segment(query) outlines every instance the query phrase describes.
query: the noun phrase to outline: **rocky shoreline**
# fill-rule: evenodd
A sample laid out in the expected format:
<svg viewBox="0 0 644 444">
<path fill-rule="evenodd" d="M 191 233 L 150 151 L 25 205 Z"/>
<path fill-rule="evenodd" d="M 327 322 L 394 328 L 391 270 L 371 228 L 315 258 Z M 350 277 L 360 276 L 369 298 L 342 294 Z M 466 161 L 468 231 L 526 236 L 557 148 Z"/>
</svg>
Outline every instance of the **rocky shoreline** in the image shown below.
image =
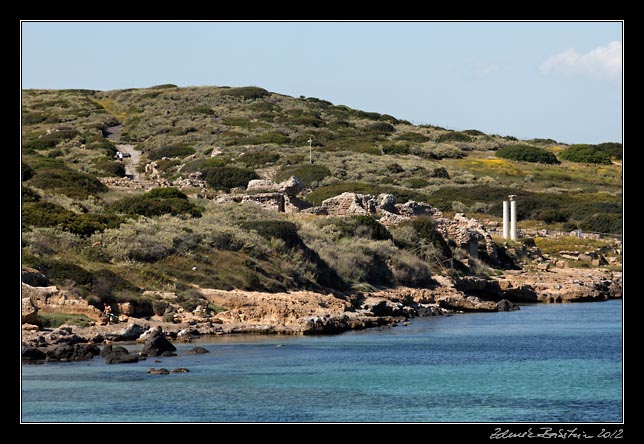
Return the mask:
<svg viewBox="0 0 644 444">
<path fill-rule="evenodd" d="M 208 301 L 227 309 L 215 314 L 201 309 L 176 313 L 171 322 L 165 322 L 160 315 L 138 317 L 133 307 L 120 307 L 119 323 L 106 325 L 100 311 L 83 300 L 53 286 L 37 286 L 44 283 L 34 271 L 23 272 L 22 295 L 23 324 L 22 335 L 22 357 L 24 362 L 63 361 L 87 360 L 101 354 L 108 363 L 127 363 L 173 351 L 172 342 L 189 342 L 201 336 L 235 334 L 330 334 L 381 326 L 396 326 L 416 316 L 439 316 L 470 312 L 494 312 L 518 309 L 516 304 L 600 301 L 622 297 L 621 274 L 597 269 L 564 269 L 537 271 L 508 271 L 500 278 L 463 277 L 459 279 L 437 276 L 431 288 L 396 288 L 346 294 L 299 291 L 284 293 L 270 293 L 200 289 Z M 33 323 L 37 312 L 85 314 L 96 321 L 87 326 L 64 326 L 54 329 L 44 329 Z M 112 344 L 123 341 L 140 341 L 145 343 L 143 352 L 134 356 Z M 149 352 L 150 347 L 161 352 Z M 152 347 L 147 343 L 156 341 Z"/>
</svg>

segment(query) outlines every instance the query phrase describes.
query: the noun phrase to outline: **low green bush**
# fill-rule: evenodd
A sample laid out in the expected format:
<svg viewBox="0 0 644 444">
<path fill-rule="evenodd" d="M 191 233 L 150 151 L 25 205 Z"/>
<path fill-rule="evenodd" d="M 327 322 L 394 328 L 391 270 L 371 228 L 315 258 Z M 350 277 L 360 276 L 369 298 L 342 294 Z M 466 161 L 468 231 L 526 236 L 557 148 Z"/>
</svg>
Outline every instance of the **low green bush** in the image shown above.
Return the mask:
<svg viewBox="0 0 644 444">
<path fill-rule="evenodd" d="M 621 233 L 623 228 L 623 221 L 622 214 L 617 214 L 613 213 L 611 214 L 597 214 L 584 218 L 578 225 L 582 230 L 601 233 Z"/>
<path fill-rule="evenodd" d="M 44 313 L 40 312 L 37 316 L 43 328 L 57 328 L 65 324 L 70 325 L 75 325 L 83 327 L 89 326 L 92 321 L 87 315 L 81 314 L 57 313 Z"/>
<path fill-rule="evenodd" d="M 166 157 L 172 158 L 173 157 L 185 157 L 193 154 L 196 152 L 193 148 L 183 145 L 171 145 L 151 150 L 148 153 L 148 158 L 151 160 L 157 160 Z"/>
<path fill-rule="evenodd" d="M 392 236 L 385 226 L 381 224 L 371 216 L 358 215 L 342 218 L 338 218 L 333 221 L 338 228 L 341 237 L 359 237 L 368 238 L 374 240 L 391 240 Z"/>
<path fill-rule="evenodd" d="M 558 142 L 556 140 L 547 138 L 534 138 L 536 139 L 531 139 L 527 141 L 528 143 L 546 145 L 556 145 Z"/>
<path fill-rule="evenodd" d="M 331 171 L 326 166 L 318 164 L 311 164 L 306 164 L 287 166 L 283 166 L 278 172 L 275 178 L 275 181 L 280 182 L 286 180 L 292 176 L 294 176 L 301 180 L 306 186 L 310 186 L 313 182 L 318 182 L 331 175 Z"/>
<path fill-rule="evenodd" d="M 195 217 L 200 217 L 203 209 L 193 204 L 184 198 L 166 198 L 152 197 L 143 195 L 141 196 L 127 197 L 119 200 L 109 205 L 108 208 L 112 212 L 130 215 L 139 215 L 147 217 L 153 217 L 165 214 L 175 215 L 186 214 Z"/>
<path fill-rule="evenodd" d="M 405 185 L 409 187 L 410 188 L 414 189 L 426 187 L 428 183 L 425 179 L 419 178 L 410 178 L 405 181 Z"/>
<path fill-rule="evenodd" d="M 267 164 L 271 164 L 276 162 L 281 158 L 280 154 L 272 151 L 266 150 L 261 150 L 259 151 L 253 151 L 247 152 L 238 158 L 238 161 L 245 165 L 247 167 L 262 167 Z"/>
<path fill-rule="evenodd" d="M 91 195 L 95 196 L 108 190 L 106 186 L 93 176 L 67 168 L 61 169 L 50 168 L 48 169 L 38 170 L 37 174 L 29 181 L 30 185 L 38 188 L 45 189 L 74 198 L 84 198 Z"/>
<path fill-rule="evenodd" d="M 125 177 L 126 173 L 124 165 L 120 162 L 117 162 L 109 160 L 102 160 L 95 163 L 96 168 L 105 173 L 109 176 L 121 177 Z"/>
<path fill-rule="evenodd" d="M 378 122 L 366 126 L 364 129 L 367 133 L 376 134 L 387 135 L 395 132 L 395 127 L 389 123 L 383 122 Z"/>
<path fill-rule="evenodd" d="M 584 144 L 572 145 L 561 152 L 560 157 L 561 159 L 573 162 L 582 163 L 603 164 L 610 165 L 611 163 L 610 155 L 605 151 L 598 149 L 596 146 Z"/>
<path fill-rule="evenodd" d="M 485 133 L 479 130 L 471 129 L 467 130 L 462 131 L 462 133 L 472 136 L 486 135 L 485 134 Z"/>
<path fill-rule="evenodd" d="M 113 215 L 106 215 L 98 213 L 93 213 L 77 214 L 58 205 L 48 202 L 43 202 L 38 199 L 33 202 L 24 202 L 22 209 L 22 224 L 26 226 L 43 227 L 58 227 L 65 231 L 84 236 L 88 236 L 98 231 L 101 231 L 107 228 L 116 228 L 121 223 L 121 219 Z"/>
<path fill-rule="evenodd" d="M 232 144 L 237 145 L 249 145 L 272 144 L 287 144 L 290 142 L 290 138 L 286 135 L 282 133 L 278 132 L 268 132 L 257 135 L 255 135 L 234 139 L 232 140 Z"/>
<path fill-rule="evenodd" d="M 258 221 L 250 221 L 244 222 L 240 225 L 242 229 L 256 232 L 261 236 L 267 239 L 276 238 L 282 240 L 288 248 L 302 247 L 303 243 L 297 231 L 297 226 L 291 222 L 279 220 L 260 220 Z"/>
<path fill-rule="evenodd" d="M 174 198 L 187 200 L 188 196 L 174 187 L 158 187 L 160 188 L 155 188 L 145 193 L 144 198 L 153 198 L 170 199 Z"/>
<path fill-rule="evenodd" d="M 222 123 L 225 125 L 230 126 L 242 127 L 246 127 L 246 128 L 250 126 L 250 122 L 249 119 L 240 117 L 226 117 L 222 119 Z"/>
<path fill-rule="evenodd" d="M 48 202 L 36 202 L 32 203 L 25 203 L 22 208 L 22 223 L 27 226 L 44 227 L 50 227 L 65 224 L 75 217 L 75 213 L 55 204 Z"/>
<path fill-rule="evenodd" d="M 252 170 L 226 166 L 220 167 L 211 167 L 203 169 L 204 179 L 209 186 L 215 189 L 219 189 L 228 190 L 235 187 L 245 187 L 250 180 L 258 179 L 260 177 Z"/>
<path fill-rule="evenodd" d="M 109 299 L 116 294 L 124 292 L 137 293 L 142 290 L 110 269 L 100 269 L 92 273 L 92 291 L 96 294 L 103 300 Z"/>
<path fill-rule="evenodd" d="M 410 132 L 404 132 L 406 133 L 399 134 L 396 138 L 397 140 L 413 142 L 418 143 L 423 143 L 429 141 L 430 139 L 429 137 L 425 135 L 420 133 Z"/>
<path fill-rule="evenodd" d="M 446 168 L 442 167 L 437 167 L 432 171 L 431 176 L 432 177 L 450 179 L 450 176 Z"/>
<path fill-rule="evenodd" d="M 37 268 L 41 272 L 52 282 L 57 285 L 65 285 L 69 280 L 80 286 L 90 288 L 94 281 L 92 273 L 73 263 L 53 259 L 51 260 L 42 260 Z"/>
<path fill-rule="evenodd" d="M 385 145 L 387 146 L 383 146 L 382 151 L 385 155 L 407 155 L 411 154 L 411 150 L 410 147 L 403 145 Z"/>
<path fill-rule="evenodd" d="M 181 173 L 192 173 L 198 171 L 204 171 L 209 168 L 214 167 L 221 167 L 225 166 L 230 162 L 230 158 L 226 156 L 219 156 L 215 157 L 203 158 L 192 160 L 184 165 L 181 169 Z"/>
<path fill-rule="evenodd" d="M 34 172 L 33 168 L 26 163 L 23 162 L 21 166 L 21 173 L 22 181 L 25 181 L 30 179 L 34 176 L 35 172 Z"/>
<path fill-rule="evenodd" d="M 621 143 L 611 142 L 605 142 L 607 143 L 602 143 L 595 146 L 597 150 L 607 153 L 610 157 L 614 157 L 619 160 L 622 160 L 623 156 L 623 147 Z"/>
<path fill-rule="evenodd" d="M 39 194 L 29 187 L 23 186 L 21 191 L 22 201 L 23 203 L 32 202 L 36 202 L 40 201 L 41 197 Z"/>
<path fill-rule="evenodd" d="M 272 94 L 265 89 L 253 86 L 248 87 L 244 87 L 230 88 L 224 89 L 221 93 L 222 96 L 227 96 L 240 98 L 250 100 L 258 99 L 269 96 Z"/>
<path fill-rule="evenodd" d="M 516 145 L 510 145 L 503 147 L 496 151 L 496 156 L 502 158 L 510 160 L 538 163 L 551 164 L 558 164 L 560 163 L 556 156 L 550 151 L 540 148 L 523 144 L 518 144 Z"/>
<path fill-rule="evenodd" d="M 211 115 L 209 116 L 215 115 L 215 114 L 214 110 L 210 107 L 205 105 L 201 105 L 192 108 L 188 110 L 189 115 L 190 114 L 195 114 L 197 115 L 201 114 L 206 115 Z"/>
<path fill-rule="evenodd" d="M 349 137 L 347 138 L 343 138 L 331 141 L 325 146 L 325 151 L 349 151 L 359 153 L 374 155 L 381 155 L 382 151 L 376 144 L 375 142 L 358 138 Z"/>
<path fill-rule="evenodd" d="M 49 116 L 45 113 L 39 112 L 31 112 L 27 111 L 22 113 L 22 121 L 23 125 L 34 125 L 46 121 Z"/>
<path fill-rule="evenodd" d="M 449 132 L 441 134 L 435 140 L 440 143 L 447 142 L 472 142 L 472 137 L 464 132 L 454 131 L 449 131 Z"/>
<path fill-rule="evenodd" d="M 352 113 L 355 117 L 360 118 L 377 121 L 381 119 L 381 114 L 376 112 L 369 112 L 358 110 L 351 110 Z"/>
</svg>

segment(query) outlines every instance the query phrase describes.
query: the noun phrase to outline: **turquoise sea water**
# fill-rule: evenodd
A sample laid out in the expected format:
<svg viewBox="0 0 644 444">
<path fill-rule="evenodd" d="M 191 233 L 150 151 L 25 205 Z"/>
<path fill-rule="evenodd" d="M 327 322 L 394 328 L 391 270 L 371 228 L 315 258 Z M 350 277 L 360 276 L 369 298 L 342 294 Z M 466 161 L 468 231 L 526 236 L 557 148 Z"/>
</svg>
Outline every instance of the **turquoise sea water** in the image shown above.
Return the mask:
<svg viewBox="0 0 644 444">
<path fill-rule="evenodd" d="M 179 357 L 150 358 L 136 364 L 107 365 L 98 357 L 86 362 L 22 366 L 22 421 L 29 422 L 402 422 L 618 422 L 622 420 L 622 301 L 611 301 L 599 303 L 533 305 L 514 312 L 412 319 L 411 325 L 328 336 L 219 337 L 190 344 L 177 344 Z M 163 375 L 147 375 L 149 367 L 188 367 L 191 373 Z M 197 344 L 211 350 L 209 354 L 189 355 L 185 352 Z M 138 351 L 141 345 L 130 344 L 127 349 Z"/>
</svg>

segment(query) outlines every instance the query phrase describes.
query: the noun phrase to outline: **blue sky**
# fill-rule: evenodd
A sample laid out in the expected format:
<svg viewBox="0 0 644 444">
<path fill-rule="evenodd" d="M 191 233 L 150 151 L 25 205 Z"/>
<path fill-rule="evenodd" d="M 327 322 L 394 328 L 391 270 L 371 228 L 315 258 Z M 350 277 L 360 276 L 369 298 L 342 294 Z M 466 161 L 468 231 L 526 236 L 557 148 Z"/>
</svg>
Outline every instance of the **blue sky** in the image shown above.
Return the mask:
<svg viewBox="0 0 644 444">
<path fill-rule="evenodd" d="M 386 113 L 417 123 L 429 123 L 455 129 L 474 129 L 522 138 L 551 138 L 568 143 L 597 143 L 605 141 L 622 141 L 622 24 L 618 22 L 308 22 L 200 22 L 140 23 L 23 22 L 22 27 L 22 88 L 83 88 L 105 90 L 173 83 L 182 86 L 209 85 L 245 86 L 254 85 L 283 94 L 321 98 L 362 110 Z"/>
</svg>

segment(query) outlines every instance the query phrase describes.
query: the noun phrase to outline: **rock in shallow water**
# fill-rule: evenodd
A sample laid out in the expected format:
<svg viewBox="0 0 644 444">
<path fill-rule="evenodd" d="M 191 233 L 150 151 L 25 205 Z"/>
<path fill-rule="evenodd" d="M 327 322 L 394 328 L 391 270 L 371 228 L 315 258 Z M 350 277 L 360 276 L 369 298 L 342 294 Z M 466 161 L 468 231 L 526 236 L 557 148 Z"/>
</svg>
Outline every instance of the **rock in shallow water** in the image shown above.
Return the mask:
<svg viewBox="0 0 644 444">
<path fill-rule="evenodd" d="M 166 375 L 170 373 L 168 369 L 162 368 L 157 369 L 155 368 L 151 368 L 146 372 L 149 374 Z"/>
<path fill-rule="evenodd" d="M 27 347 L 22 350 L 22 360 L 26 361 L 30 361 L 45 360 L 47 355 L 41 349 L 34 347 Z"/>
<path fill-rule="evenodd" d="M 166 355 L 163 353 L 168 352 L 172 352 L 176 351 L 176 347 L 170 343 L 163 333 L 162 329 L 160 327 L 150 333 L 140 353 L 141 355 L 148 356 L 158 356 L 162 355 L 167 356 L 176 356 L 176 354 Z"/>
<path fill-rule="evenodd" d="M 54 347 L 47 351 L 47 360 L 52 362 L 63 361 L 75 361 L 92 359 L 92 358 L 100 353 L 100 349 L 96 345 L 92 344 L 81 345 L 81 344 L 62 344 Z"/>
<path fill-rule="evenodd" d="M 193 354 L 200 354 L 209 353 L 209 350 L 206 349 L 202 347 L 195 347 L 192 349 L 188 350 L 188 352 L 186 353 Z"/>
</svg>

